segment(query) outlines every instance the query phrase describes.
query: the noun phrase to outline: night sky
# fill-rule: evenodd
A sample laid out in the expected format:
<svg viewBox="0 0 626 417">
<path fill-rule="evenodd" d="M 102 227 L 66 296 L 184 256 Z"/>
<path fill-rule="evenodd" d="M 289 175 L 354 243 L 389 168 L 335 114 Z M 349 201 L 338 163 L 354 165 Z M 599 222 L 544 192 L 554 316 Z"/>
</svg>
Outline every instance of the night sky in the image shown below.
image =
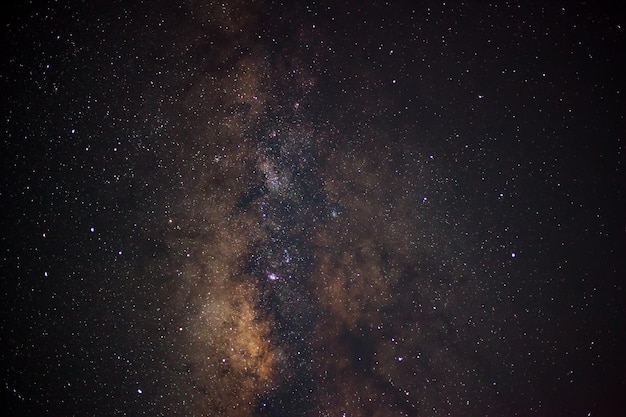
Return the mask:
<svg viewBox="0 0 626 417">
<path fill-rule="evenodd" d="M 4 9 L 2 23 L 0 182 L 0 345 L 2 409 L 9 416 L 237 416 L 241 417 L 492 416 L 626 416 L 626 316 L 625 75 L 624 9 L 574 1 L 452 2 L 349 2 L 162 1 L 15 2 Z"/>
</svg>

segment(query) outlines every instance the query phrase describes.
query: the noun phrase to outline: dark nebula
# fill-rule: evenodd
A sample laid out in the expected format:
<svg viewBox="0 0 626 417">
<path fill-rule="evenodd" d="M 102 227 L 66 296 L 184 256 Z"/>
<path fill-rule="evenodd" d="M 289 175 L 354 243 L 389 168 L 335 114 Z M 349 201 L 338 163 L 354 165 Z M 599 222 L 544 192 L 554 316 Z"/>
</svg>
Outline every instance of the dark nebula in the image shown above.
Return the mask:
<svg viewBox="0 0 626 417">
<path fill-rule="evenodd" d="M 188 1 L 180 2 L 13 2 L 4 12 L 1 84 L 3 99 L 1 277 L 2 409 L 10 416 L 365 416 L 625 416 L 626 368 L 623 359 L 626 262 L 626 207 L 624 195 L 624 10 L 573 2 L 300 2 Z"/>
</svg>

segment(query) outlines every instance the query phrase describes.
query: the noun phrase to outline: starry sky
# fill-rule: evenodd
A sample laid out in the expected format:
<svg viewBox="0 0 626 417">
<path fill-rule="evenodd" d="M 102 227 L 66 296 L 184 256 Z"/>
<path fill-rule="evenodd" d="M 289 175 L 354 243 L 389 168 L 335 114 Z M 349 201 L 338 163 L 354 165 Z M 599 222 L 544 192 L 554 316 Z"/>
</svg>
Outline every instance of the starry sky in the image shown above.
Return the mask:
<svg viewBox="0 0 626 417">
<path fill-rule="evenodd" d="M 626 238 L 624 79 L 624 9 L 571 1 L 487 2 L 393 1 L 392 2 L 153 1 L 14 2 L 4 6 L 1 78 L 2 97 L 0 279 L 1 400 L 11 416 L 231 416 L 252 417 L 485 416 L 626 416 L 625 310 Z"/>
</svg>

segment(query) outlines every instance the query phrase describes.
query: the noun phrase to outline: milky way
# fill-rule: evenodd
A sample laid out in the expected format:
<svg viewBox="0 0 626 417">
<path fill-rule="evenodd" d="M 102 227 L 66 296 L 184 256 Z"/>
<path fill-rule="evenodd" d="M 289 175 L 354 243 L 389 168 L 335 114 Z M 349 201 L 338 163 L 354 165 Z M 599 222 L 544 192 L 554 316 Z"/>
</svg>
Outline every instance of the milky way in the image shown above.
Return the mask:
<svg viewBox="0 0 626 417">
<path fill-rule="evenodd" d="M 13 415 L 382 416 L 599 415 L 621 411 L 617 395 L 626 385 L 620 351 L 624 265 L 619 256 L 624 246 L 623 145 L 623 98 L 615 80 L 622 69 L 615 56 L 623 25 L 620 18 L 588 7 L 462 4 L 275 4 L 232 1 L 220 3 L 192 1 L 176 4 L 16 6 L 6 24 L 9 49 L 3 62 L 5 132 L 2 192 L 3 228 L 2 390 Z"/>
</svg>

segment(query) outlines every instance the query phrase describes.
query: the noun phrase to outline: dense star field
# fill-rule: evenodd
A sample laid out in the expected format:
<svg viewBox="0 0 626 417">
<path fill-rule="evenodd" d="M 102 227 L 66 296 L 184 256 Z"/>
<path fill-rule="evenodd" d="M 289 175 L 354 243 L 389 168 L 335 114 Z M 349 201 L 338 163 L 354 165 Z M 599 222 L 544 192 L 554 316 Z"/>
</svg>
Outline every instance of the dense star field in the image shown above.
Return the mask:
<svg viewBox="0 0 626 417">
<path fill-rule="evenodd" d="M 0 338 L 2 409 L 10 416 L 238 416 L 242 417 L 375 416 L 626 416 L 625 308 L 626 249 L 624 9 L 596 7 L 590 2 L 351 2 L 164 1 L 14 2 L 3 16 L 1 181 Z"/>
</svg>

